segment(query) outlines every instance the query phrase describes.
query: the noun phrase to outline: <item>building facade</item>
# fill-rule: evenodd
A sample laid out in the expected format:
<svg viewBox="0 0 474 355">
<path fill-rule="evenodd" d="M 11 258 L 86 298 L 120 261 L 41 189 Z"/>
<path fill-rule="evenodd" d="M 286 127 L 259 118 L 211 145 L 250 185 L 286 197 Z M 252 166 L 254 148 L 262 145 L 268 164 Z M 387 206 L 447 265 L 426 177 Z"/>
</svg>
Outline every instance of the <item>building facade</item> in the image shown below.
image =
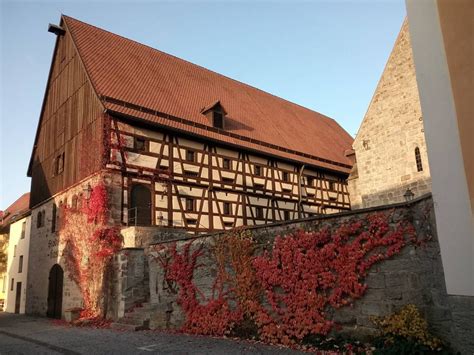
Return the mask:
<svg viewBox="0 0 474 355">
<path fill-rule="evenodd" d="M 88 203 L 88 191 L 99 183 L 106 185 L 109 208 L 108 223 L 119 228 L 144 227 L 183 229 L 191 233 L 202 233 L 337 212 L 351 209 L 346 180 L 353 163 L 344 153 L 352 145 L 352 138 L 332 119 L 206 69 L 63 15 L 60 26 L 50 25 L 50 29 L 57 37 L 46 91 L 28 172 L 32 178 L 31 195 L 32 218 L 30 271 L 32 275 L 28 284 L 27 312 L 60 316 L 66 308 L 79 307 L 82 300 L 77 288 L 66 275 L 64 259 L 64 244 L 60 232 L 62 207 Z M 48 284 L 47 279 L 61 280 L 55 290 Z"/>
<path fill-rule="evenodd" d="M 0 293 L 0 311 L 5 311 L 7 304 L 7 297 L 11 291 L 9 290 L 15 287 L 10 276 L 10 258 L 12 257 L 11 253 L 16 249 L 12 248 L 13 242 L 11 242 L 11 228 L 13 224 L 17 224 L 20 220 L 24 219 L 29 213 L 29 199 L 30 195 L 29 193 L 25 193 L 8 207 L 5 211 L 0 211 Z"/>
<path fill-rule="evenodd" d="M 408 25 L 405 20 L 377 87 L 353 144 L 353 148 L 356 162 L 348 180 L 352 208 L 362 208 L 406 201 L 404 196 L 408 189 L 416 196 L 420 196 L 431 191 L 431 180 L 424 131 L 423 122 Z"/>
</svg>

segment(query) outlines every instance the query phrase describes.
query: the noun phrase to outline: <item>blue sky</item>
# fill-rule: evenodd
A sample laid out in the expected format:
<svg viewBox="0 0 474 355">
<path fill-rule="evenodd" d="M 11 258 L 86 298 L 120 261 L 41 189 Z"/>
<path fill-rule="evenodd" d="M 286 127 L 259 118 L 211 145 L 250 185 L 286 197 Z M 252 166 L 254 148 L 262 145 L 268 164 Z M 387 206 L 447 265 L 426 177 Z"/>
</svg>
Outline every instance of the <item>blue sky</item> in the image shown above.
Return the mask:
<svg viewBox="0 0 474 355">
<path fill-rule="evenodd" d="M 355 135 L 369 103 L 405 16 L 405 0 L 339 1 L 218 1 L 212 2 L 190 1 L 103 1 L 91 2 L 15 1 L 1 0 L 0 51 L 1 68 L 0 103 L 0 209 L 4 209 L 23 193 L 29 191 L 30 181 L 26 174 L 43 97 L 55 39 L 47 30 L 48 23 L 58 23 L 62 13 L 159 49 L 312 109 L 336 119 L 351 135 Z"/>
</svg>

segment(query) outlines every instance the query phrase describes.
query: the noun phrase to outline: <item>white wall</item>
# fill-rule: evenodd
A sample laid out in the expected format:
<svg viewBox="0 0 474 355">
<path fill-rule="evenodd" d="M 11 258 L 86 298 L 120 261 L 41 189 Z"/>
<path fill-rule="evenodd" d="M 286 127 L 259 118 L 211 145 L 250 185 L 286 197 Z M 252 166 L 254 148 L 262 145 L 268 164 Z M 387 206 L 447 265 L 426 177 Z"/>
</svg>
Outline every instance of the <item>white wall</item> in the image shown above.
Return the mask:
<svg viewBox="0 0 474 355">
<path fill-rule="evenodd" d="M 456 112 L 439 18 L 436 0 L 406 0 L 407 10 L 414 55 L 416 74 L 420 96 L 432 179 L 432 187 L 438 234 L 448 294 L 474 296 L 474 224 L 461 149 Z"/>
<path fill-rule="evenodd" d="M 6 306 L 5 311 L 7 312 L 14 313 L 16 300 L 17 286 L 18 282 L 21 282 L 21 288 L 20 313 L 25 313 L 25 307 L 27 284 L 28 262 L 31 221 L 31 217 L 30 215 L 15 222 L 10 225 L 10 236 L 8 248 L 7 275 Z M 22 268 L 20 273 L 19 270 L 20 256 L 23 256 Z M 25 222 L 25 229 L 24 236 L 22 239 L 22 229 Z"/>
</svg>

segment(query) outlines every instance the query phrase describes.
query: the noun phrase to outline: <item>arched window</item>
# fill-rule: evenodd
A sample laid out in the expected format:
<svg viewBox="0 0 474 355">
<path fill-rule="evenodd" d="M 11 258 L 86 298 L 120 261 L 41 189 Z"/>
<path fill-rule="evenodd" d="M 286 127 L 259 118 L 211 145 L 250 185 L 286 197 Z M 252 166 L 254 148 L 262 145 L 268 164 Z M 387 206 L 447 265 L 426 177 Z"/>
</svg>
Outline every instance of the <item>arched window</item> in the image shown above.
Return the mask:
<svg viewBox="0 0 474 355">
<path fill-rule="evenodd" d="M 416 147 L 415 150 L 415 157 L 417 169 L 418 173 L 419 172 L 423 171 L 423 169 L 421 157 L 420 151 L 419 147 Z"/>
<path fill-rule="evenodd" d="M 146 185 L 140 184 L 136 184 L 131 187 L 130 194 L 130 207 L 128 213 L 128 219 L 129 225 L 139 225 L 144 226 L 151 225 L 151 211 L 152 213 L 151 204 L 151 194 L 150 190 Z"/>
</svg>

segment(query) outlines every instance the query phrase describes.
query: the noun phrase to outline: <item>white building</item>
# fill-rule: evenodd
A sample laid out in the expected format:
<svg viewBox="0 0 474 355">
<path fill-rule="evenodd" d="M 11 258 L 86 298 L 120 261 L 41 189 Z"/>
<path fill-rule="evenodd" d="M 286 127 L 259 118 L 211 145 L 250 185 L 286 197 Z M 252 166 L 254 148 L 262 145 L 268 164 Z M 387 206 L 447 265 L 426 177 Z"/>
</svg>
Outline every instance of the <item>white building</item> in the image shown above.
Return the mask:
<svg viewBox="0 0 474 355">
<path fill-rule="evenodd" d="M 8 289 L 6 291 L 6 304 L 5 311 L 11 313 L 25 313 L 26 293 L 27 286 L 28 262 L 31 222 L 31 215 L 29 210 L 25 215 L 20 218 L 10 225 L 10 232 L 8 249 L 7 276 Z"/>
</svg>

